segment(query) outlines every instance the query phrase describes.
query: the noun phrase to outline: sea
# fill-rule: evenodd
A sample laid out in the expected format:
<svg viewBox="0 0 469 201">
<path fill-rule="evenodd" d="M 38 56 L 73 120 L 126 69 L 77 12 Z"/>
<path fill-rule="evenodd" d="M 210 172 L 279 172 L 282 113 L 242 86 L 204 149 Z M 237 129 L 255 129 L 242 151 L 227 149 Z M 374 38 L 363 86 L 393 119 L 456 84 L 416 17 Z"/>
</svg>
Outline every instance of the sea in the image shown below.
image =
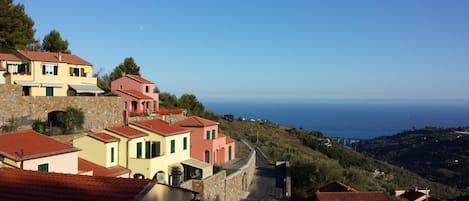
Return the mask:
<svg viewBox="0 0 469 201">
<path fill-rule="evenodd" d="M 326 136 L 333 137 L 357 139 L 369 139 L 381 136 L 392 135 L 415 128 L 421 128 L 429 126 L 434 127 L 469 127 L 469 101 L 427 101 L 423 100 L 415 101 L 356 101 L 338 100 L 284 101 L 234 101 L 224 100 L 222 101 L 210 100 L 202 102 L 206 109 L 221 115 L 228 114 L 232 114 L 237 118 L 243 118 L 247 120 L 254 119 L 265 119 L 279 124 L 303 129 L 311 131 L 320 131 Z"/>
</svg>

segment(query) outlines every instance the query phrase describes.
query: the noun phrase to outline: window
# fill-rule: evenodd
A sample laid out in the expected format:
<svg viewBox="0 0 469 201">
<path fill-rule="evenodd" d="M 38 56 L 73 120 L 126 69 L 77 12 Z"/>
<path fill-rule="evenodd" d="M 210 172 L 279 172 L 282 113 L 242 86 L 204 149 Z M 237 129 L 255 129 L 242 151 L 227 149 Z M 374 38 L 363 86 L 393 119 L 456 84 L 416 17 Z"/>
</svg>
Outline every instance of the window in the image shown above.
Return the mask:
<svg viewBox="0 0 469 201">
<path fill-rule="evenodd" d="M 186 150 L 187 148 L 187 137 L 184 137 L 183 140 L 183 150 Z"/>
<path fill-rule="evenodd" d="M 145 144 L 145 158 L 151 158 L 151 141 L 146 141 Z"/>
<path fill-rule="evenodd" d="M 127 102 L 124 102 L 124 109 L 127 109 Z"/>
<path fill-rule="evenodd" d="M 171 152 L 169 153 L 175 153 L 175 140 L 171 140 Z"/>
<path fill-rule="evenodd" d="M 210 152 L 206 150 L 205 153 L 205 161 L 206 163 L 210 163 Z"/>
<path fill-rule="evenodd" d="M 42 74 L 45 75 L 57 75 L 58 73 L 58 68 L 57 64 L 43 64 L 42 67 Z"/>
<path fill-rule="evenodd" d="M 210 131 L 206 131 L 206 139 L 209 140 L 210 138 Z"/>
<path fill-rule="evenodd" d="M 228 160 L 232 160 L 232 148 L 230 145 L 228 148 Z"/>
<path fill-rule="evenodd" d="M 112 147 L 111 150 L 111 163 L 115 162 L 114 161 L 114 147 Z"/>
<path fill-rule="evenodd" d="M 142 144 L 143 143 L 139 142 L 136 144 L 137 148 L 137 154 L 136 152 L 137 156 L 135 157 L 139 158 L 142 158 Z"/>
<path fill-rule="evenodd" d="M 212 132 L 212 139 L 215 139 L 215 129 L 213 129 Z"/>
<path fill-rule="evenodd" d="M 53 87 L 46 87 L 46 96 L 54 96 L 54 91 Z"/>
<path fill-rule="evenodd" d="M 22 89 L 23 92 L 23 96 L 30 96 L 30 91 L 31 87 L 29 86 L 23 86 Z"/>
<path fill-rule="evenodd" d="M 8 72 L 13 73 L 18 72 L 18 68 L 19 64 L 7 64 L 7 70 Z"/>
<path fill-rule="evenodd" d="M 71 67 L 70 70 L 70 76 L 77 77 L 85 77 L 85 75 L 84 68 L 75 67 Z"/>
<path fill-rule="evenodd" d="M 44 172 L 48 172 L 48 163 L 44 163 L 46 164 L 42 164 L 38 165 L 38 171 Z"/>
<path fill-rule="evenodd" d="M 145 92 L 148 93 L 149 93 L 149 86 L 145 86 Z"/>
</svg>

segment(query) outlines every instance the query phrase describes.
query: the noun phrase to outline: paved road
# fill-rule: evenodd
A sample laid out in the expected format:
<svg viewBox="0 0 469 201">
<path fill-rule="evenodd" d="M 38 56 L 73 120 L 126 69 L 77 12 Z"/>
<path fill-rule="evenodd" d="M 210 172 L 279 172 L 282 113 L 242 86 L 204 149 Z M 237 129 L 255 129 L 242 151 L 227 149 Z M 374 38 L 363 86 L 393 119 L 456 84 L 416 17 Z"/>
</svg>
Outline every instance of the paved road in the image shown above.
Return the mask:
<svg viewBox="0 0 469 201">
<path fill-rule="evenodd" d="M 281 200 L 282 192 L 281 184 L 277 181 L 283 181 L 283 175 L 280 171 L 276 170 L 275 165 L 271 164 L 258 150 L 256 153 L 256 173 L 254 177 L 253 182 L 249 190 L 249 194 L 245 201 L 270 201 Z"/>
</svg>

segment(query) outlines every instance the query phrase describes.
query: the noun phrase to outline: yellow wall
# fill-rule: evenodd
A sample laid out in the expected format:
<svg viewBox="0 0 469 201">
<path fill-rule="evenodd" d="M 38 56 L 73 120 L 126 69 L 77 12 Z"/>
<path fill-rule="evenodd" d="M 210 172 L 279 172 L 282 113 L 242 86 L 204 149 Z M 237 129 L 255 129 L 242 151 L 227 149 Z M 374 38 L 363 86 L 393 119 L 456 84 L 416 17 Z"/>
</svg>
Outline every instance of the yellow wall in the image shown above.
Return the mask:
<svg viewBox="0 0 469 201">
<path fill-rule="evenodd" d="M 125 167 L 127 167 L 127 144 L 128 138 L 124 137 L 121 136 L 109 131 L 105 130 L 106 131 L 101 131 L 103 132 L 113 136 L 117 138 L 119 138 L 118 149 L 117 155 L 118 161 L 118 165 Z"/>
<path fill-rule="evenodd" d="M 11 79 L 10 83 L 12 84 L 16 81 L 31 81 L 43 83 L 63 83 L 64 86 L 54 88 L 54 96 L 67 96 L 68 84 L 72 83 L 76 83 L 97 84 L 97 78 L 92 77 L 92 66 L 88 65 L 78 65 L 63 63 L 58 63 L 58 68 L 57 75 L 42 75 L 42 64 L 47 63 L 51 64 L 54 62 L 31 61 L 30 66 L 32 75 L 28 76 L 24 75 L 11 75 Z M 84 72 L 87 72 L 87 77 L 75 77 L 70 75 L 70 68 L 72 67 L 84 68 Z M 46 87 L 31 87 L 31 96 L 46 96 Z"/>
<path fill-rule="evenodd" d="M 119 142 L 117 141 L 115 142 L 106 143 L 106 148 L 104 152 L 106 153 L 106 168 L 112 167 L 118 165 L 119 156 L 118 158 L 119 150 Z M 114 148 L 114 162 L 111 162 L 111 148 Z"/>
<path fill-rule="evenodd" d="M 88 136 L 83 136 L 83 137 L 75 139 L 73 142 L 73 146 L 78 148 L 82 150 L 80 151 L 79 152 L 79 157 L 85 159 L 101 166 L 106 166 L 107 164 L 107 151 L 105 151 L 107 147 L 106 146 L 103 142 L 99 141 Z"/>
</svg>

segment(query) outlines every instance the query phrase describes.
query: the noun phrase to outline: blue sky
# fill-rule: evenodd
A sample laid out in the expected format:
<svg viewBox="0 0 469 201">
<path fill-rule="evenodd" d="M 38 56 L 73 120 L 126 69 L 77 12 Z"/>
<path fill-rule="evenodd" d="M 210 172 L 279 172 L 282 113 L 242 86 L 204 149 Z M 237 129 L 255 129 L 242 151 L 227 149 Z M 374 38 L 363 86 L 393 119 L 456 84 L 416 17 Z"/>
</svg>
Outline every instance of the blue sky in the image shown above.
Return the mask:
<svg viewBox="0 0 469 201">
<path fill-rule="evenodd" d="M 469 100 L 469 11 L 469 2 L 461 0 L 448 1 L 414 0 L 377 1 L 373 0 L 339 1 L 234 0 L 230 1 L 206 0 L 180 1 L 105 1 L 21 0 L 28 14 L 35 21 L 36 37 L 41 39 L 53 29 L 58 30 L 64 39 L 69 41 L 69 47 L 73 53 L 93 63 L 96 71 L 100 69 L 109 72 L 127 57 L 132 56 L 140 67 L 142 75 L 156 84 L 161 91 L 174 93 L 179 96 L 184 93 L 192 93 L 202 100 L 259 99 L 446 99 Z"/>
</svg>

